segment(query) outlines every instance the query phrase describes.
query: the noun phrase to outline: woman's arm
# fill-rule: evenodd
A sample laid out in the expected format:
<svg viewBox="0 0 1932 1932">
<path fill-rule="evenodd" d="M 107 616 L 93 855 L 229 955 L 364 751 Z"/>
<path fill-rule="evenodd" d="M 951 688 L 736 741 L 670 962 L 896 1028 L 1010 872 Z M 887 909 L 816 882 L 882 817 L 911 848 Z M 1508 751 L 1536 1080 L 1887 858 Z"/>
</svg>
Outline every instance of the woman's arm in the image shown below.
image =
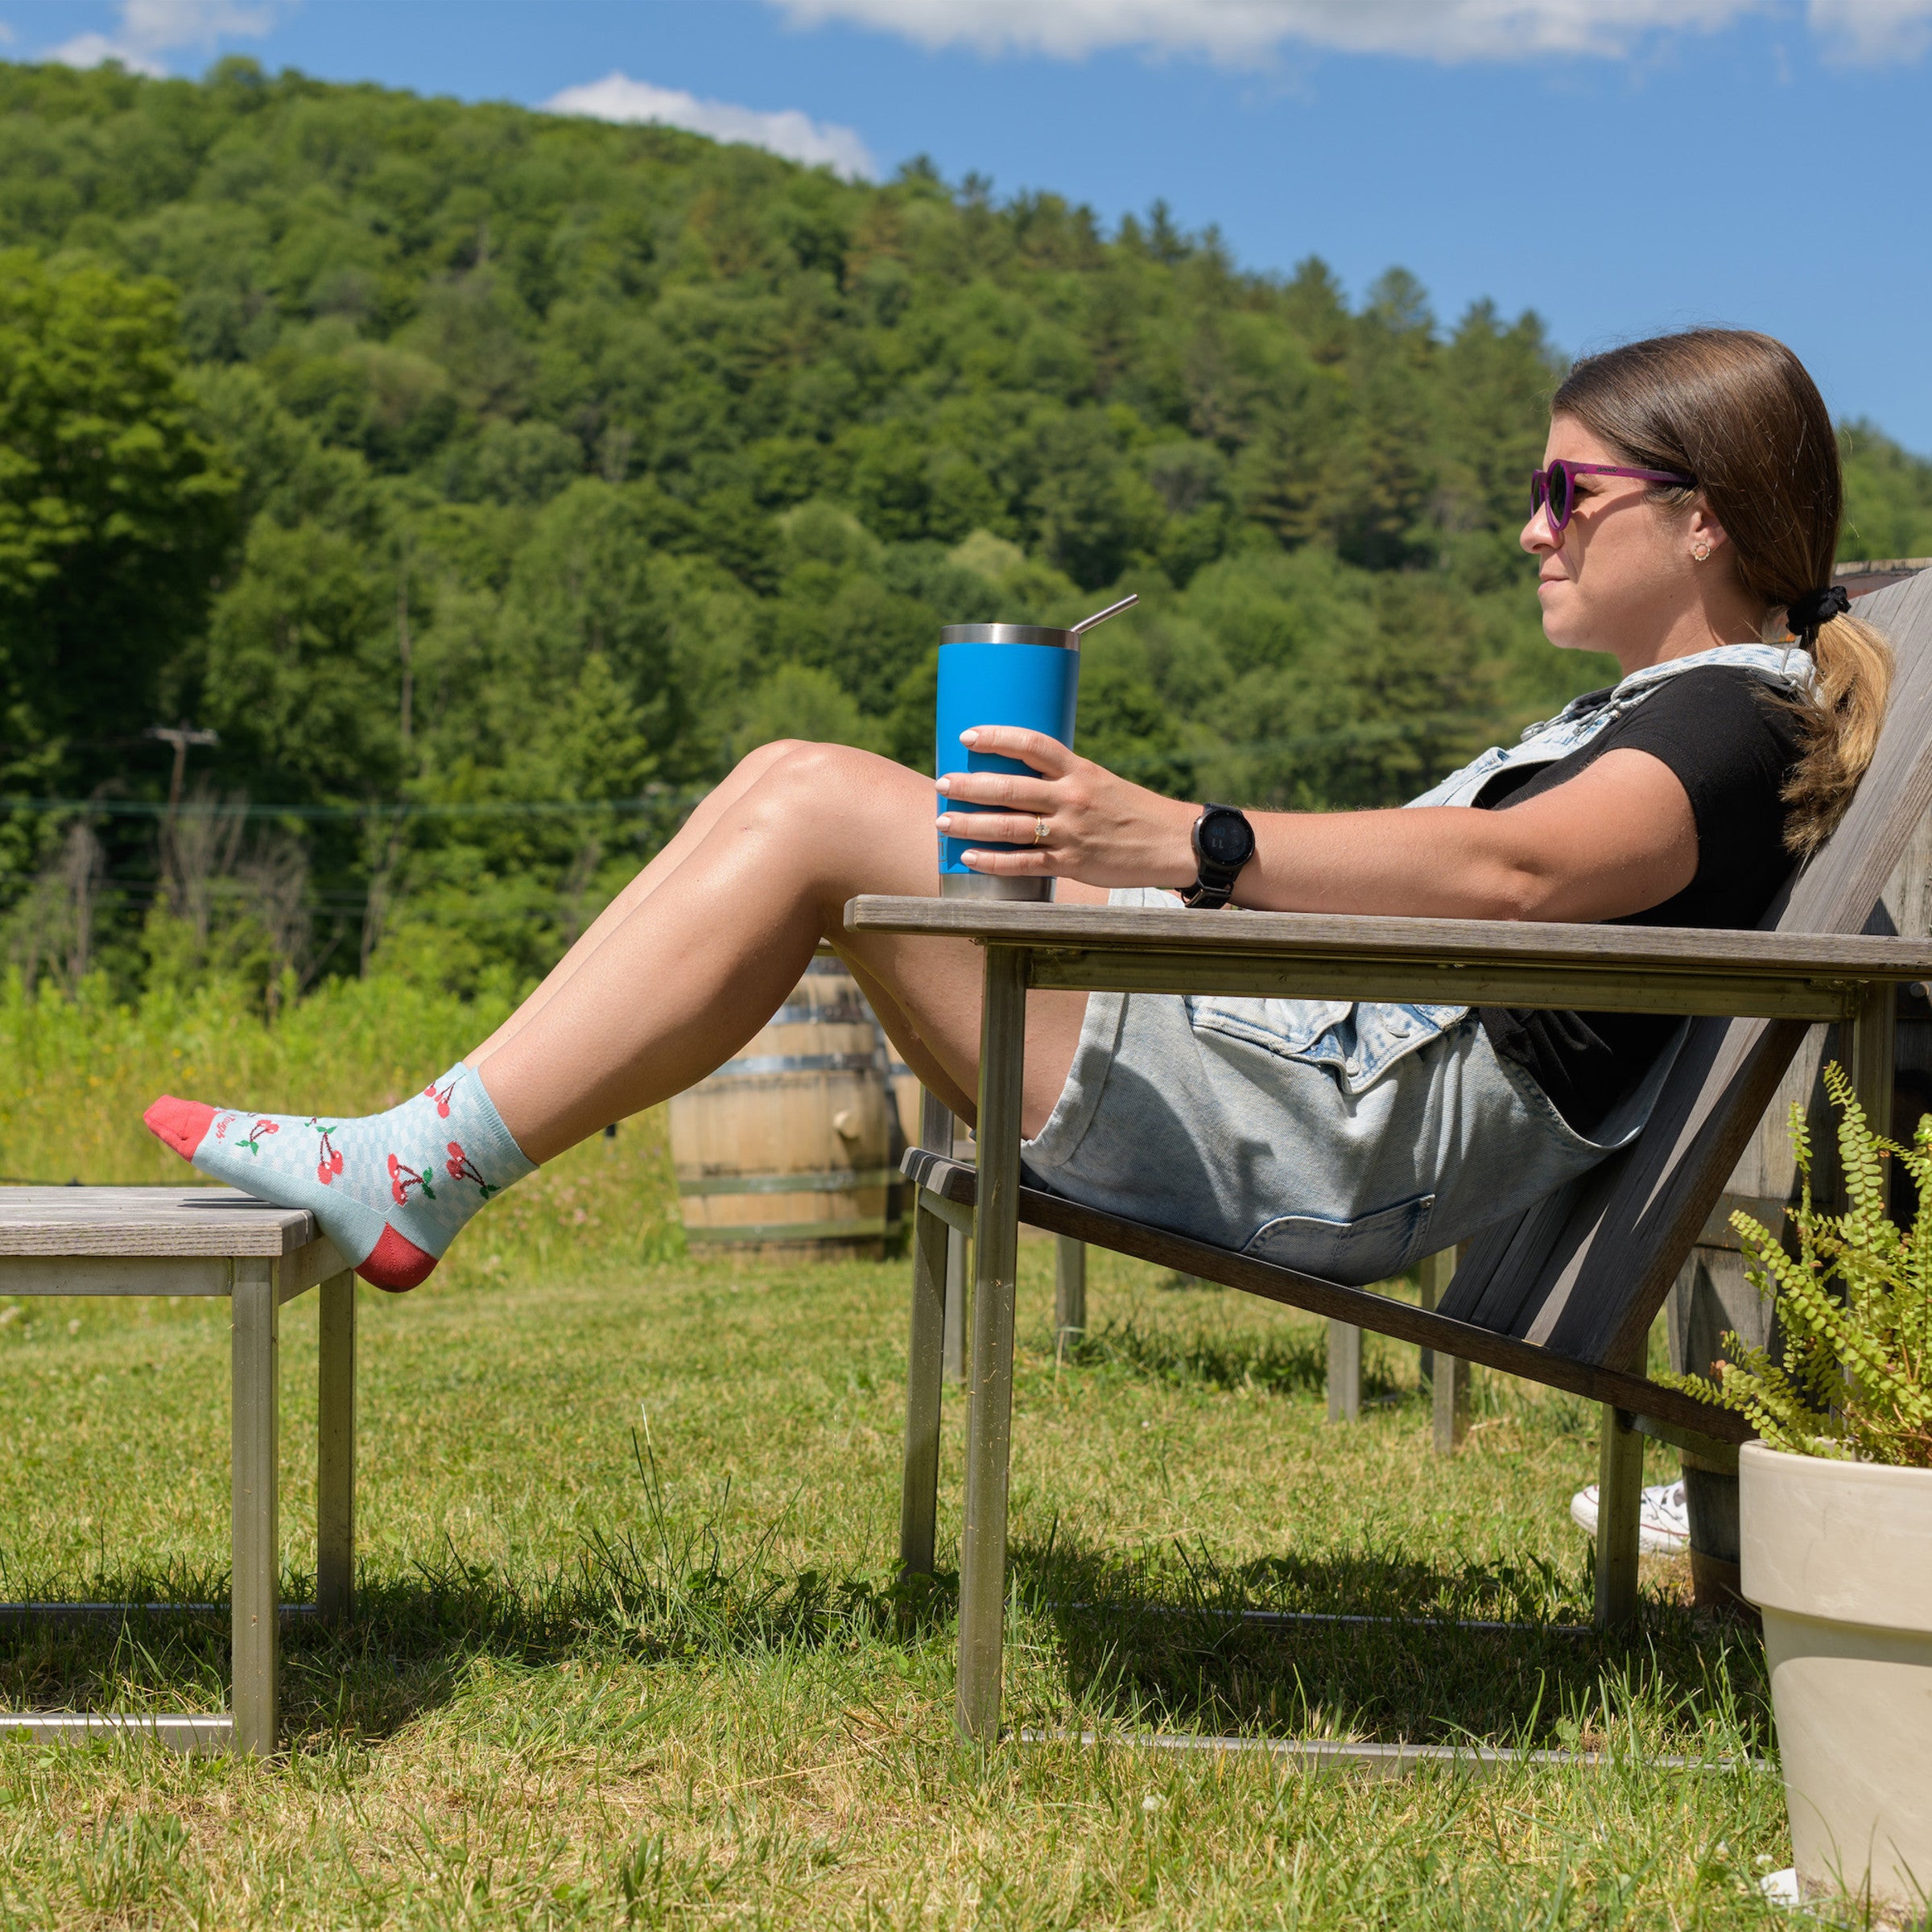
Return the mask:
<svg viewBox="0 0 1932 1932">
<path fill-rule="evenodd" d="M 1452 917 L 1595 922 L 1642 911 L 1689 886 L 1699 864 L 1696 831 L 1688 795 L 1670 768 L 1647 753 L 1629 749 L 1609 751 L 1567 782 L 1522 804 L 1496 811 L 1447 807 L 1327 814 L 1252 813 L 1257 852 L 1239 879 L 1235 902 L 1252 908 Z M 1040 818 L 1048 824 L 1045 846 L 1026 852 L 968 854 L 974 870 L 1015 876 L 1063 875 L 1096 886 L 1187 886 L 1196 875 L 1190 832 L 1200 807 L 1135 786 L 1040 734 L 991 726 L 964 735 L 971 749 L 1021 759 L 1045 775 L 956 774 L 938 783 L 948 798 L 1005 808 L 995 815 L 941 815 L 940 828 L 953 836 L 1030 843 Z"/>
</svg>

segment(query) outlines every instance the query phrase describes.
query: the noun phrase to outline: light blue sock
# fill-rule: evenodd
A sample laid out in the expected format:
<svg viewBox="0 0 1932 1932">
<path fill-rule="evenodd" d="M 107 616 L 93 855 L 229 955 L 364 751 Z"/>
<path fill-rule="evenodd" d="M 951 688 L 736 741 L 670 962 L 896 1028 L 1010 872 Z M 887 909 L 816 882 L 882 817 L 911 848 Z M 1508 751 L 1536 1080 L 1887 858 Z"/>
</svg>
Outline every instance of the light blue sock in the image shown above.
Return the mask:
<svg viewBox="0 0 1932 1932">
<path fill-rule="evenodd" d="M 460 1063 L 416 1095 L 381 1114 L 361 1117 L 271 1115 L 163 1096 L 143 1116 L 151 1130 L 204 1174 L 276 1204 L 311 1211 L 324 1232 L 365 1279 L 397 1291 L 417 1286 L 429 1274 L 460 1228 L 486 1201 L 534 1170 L 499 1117 L 479 1075 Z"/>
</svg>

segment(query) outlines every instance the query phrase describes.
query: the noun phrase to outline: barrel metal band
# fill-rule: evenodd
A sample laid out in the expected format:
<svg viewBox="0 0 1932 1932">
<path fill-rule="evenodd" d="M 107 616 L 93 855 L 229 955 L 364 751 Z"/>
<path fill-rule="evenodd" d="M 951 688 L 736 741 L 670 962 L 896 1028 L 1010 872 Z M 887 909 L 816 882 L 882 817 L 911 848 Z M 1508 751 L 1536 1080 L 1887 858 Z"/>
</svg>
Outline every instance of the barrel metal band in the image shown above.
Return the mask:
<svg viewBox="0 0 1932 1932">
<path fill-rule="evenodd" d="M 835 1170 L 815 1173 L 709 1176 L 679 1180 L 679 1192 L 683 1196 L 848 1192 L 866 1188 L 900 1185 L 902 1178 L 897 1168 L 889 1167 L 861 1170 Z"/>
<path fill-rule="evenodd" d="M 873 1053 L 750 1055 L 729 1060 L 718 1067 L 711 1078 L 762 1075 L 795 1071 L 829 1072 L 861 1071 L 875 1070 L 877 1062 Z"/>
<path fill-rule="evenodd" d="M 814 1005 L 808 1001 L 788 1002 L 773 1014 L 767 1025 L 811 1024 L 873 1026 L 872 1013 L 859 1001 L 840 1001 L 835 1004 Z"/>
<path fill-rule="evenodd" d="M 893 1231 L 898 1225 L 882 1217 L 720 1227 L 687 1227 L 684 1231 L 687 1242 L 725 1243 L 826 1241 L 877 1238 Z"/>
</svg>

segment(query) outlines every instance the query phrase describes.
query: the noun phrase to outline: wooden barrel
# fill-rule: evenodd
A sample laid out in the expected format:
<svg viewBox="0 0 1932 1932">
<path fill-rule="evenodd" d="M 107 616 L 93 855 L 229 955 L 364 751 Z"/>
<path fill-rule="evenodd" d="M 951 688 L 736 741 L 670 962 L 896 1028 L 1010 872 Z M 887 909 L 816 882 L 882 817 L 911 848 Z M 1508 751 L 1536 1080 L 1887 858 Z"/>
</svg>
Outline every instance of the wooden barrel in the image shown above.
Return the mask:
<svg viewBox="0 0 1932 1932">
<path fill-rule="evenodd" d="M 894 1225 L 896 1114 L 877 1025 L 857 985 L 836 958 L 815 958 L 783 1006 L 734 1059 L 670 1103 L 670 1134 L 686 1237 L 695 1247 L 730 1246 L 785 1255 L 880 1253 Z"/>
<path fill-rule="evenodd" d="M 889 1060 L 887 1071 L 893 1096 L 902 1149 L 919 1145 L 923 1088 L 917 1074 L 898 1055 L 888 1042 Z"/>
</svg>

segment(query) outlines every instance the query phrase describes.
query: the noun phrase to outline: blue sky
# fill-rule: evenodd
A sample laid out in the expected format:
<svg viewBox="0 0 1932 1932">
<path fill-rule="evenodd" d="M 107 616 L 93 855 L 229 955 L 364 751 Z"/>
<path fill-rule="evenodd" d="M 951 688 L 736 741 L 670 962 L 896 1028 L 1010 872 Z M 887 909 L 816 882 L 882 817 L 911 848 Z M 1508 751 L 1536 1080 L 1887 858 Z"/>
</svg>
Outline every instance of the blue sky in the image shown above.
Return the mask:
<svg viewBox="0 0 1932 1932">
<path fill-rule="evenodd" d="M 1484 295 L 1511 314 L 1533 307 L 1570 352 L 1682 322 L 1716 320 L 1769 328 L 1800 351 L 1840 414 L 1868 416 L 1922 453 L 1932 442 L 1932 0 L 0 0 L 11 57 L 93 59 L 109 49 L 151 70 L 193 73 L 228 50 L 324 76 L 539 105 L 580 88 L 590 105 L 700 125 L 881 175 L 924 151 L 953 180 L 976 169 L 1001 193 L 1046 187 L 1091 204 L 1108 221 L 1164 196 L 1185 227 L 1217 223 L 1245 266 L 1278 270 L 1319 253 L 1356 295 L 1391 263 L 1417 274 L 1445 322 Z"/>
</svg>

